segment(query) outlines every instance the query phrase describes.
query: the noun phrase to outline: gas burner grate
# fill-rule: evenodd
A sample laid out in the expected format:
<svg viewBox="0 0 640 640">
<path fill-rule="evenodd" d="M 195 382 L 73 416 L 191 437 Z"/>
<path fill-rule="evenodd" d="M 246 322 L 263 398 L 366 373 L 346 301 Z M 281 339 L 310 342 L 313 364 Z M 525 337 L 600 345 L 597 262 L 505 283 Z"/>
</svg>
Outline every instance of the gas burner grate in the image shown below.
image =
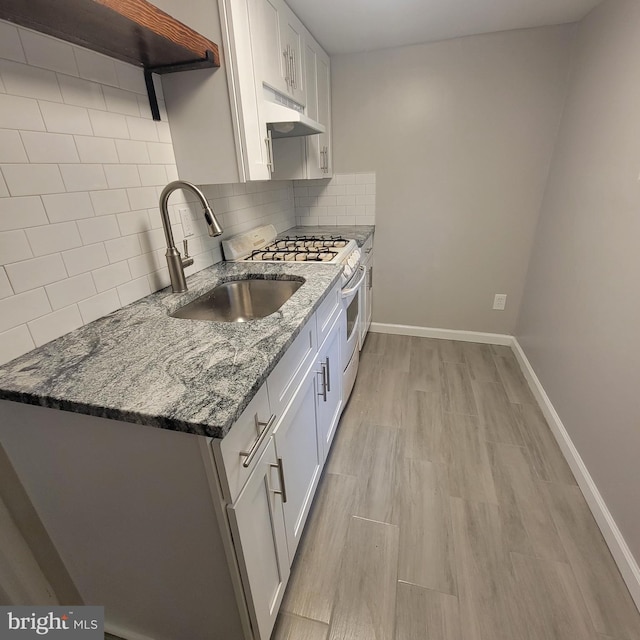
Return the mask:
<svg viewBox="0 0 640 640">
<path fill-rule="evenodd" d="M 299 247 L 291 248 L 280 246 L 276 242 L 260 250 L 256 250 L 245 259 L 253 261 L 288 261 L 325 262 L 330 262 L 338 255 L 337 252 L 329 250 L 323 250 L 317 247 Z"/>
</svg>

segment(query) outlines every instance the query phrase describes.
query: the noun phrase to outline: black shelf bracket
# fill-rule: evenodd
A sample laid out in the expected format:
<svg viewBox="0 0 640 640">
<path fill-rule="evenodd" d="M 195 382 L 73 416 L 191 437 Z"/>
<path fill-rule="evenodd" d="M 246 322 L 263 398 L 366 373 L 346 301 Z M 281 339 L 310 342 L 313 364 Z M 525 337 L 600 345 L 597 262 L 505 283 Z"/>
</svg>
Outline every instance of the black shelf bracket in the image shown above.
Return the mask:
<svg viewBox="0 0 640 640">
<path fill-rule="evenodd" d="M 207 50 L 204 58 L 181 63 L 144 68 L 144 75 L 147 92 L 153 120 L 157 121 L 161 121 L 158 102 L 152 75 L 153 73 L 162 74 L 208 68 L 217 68 L 214 58 L 214 54 L 211 50 Z"/>
</svg>

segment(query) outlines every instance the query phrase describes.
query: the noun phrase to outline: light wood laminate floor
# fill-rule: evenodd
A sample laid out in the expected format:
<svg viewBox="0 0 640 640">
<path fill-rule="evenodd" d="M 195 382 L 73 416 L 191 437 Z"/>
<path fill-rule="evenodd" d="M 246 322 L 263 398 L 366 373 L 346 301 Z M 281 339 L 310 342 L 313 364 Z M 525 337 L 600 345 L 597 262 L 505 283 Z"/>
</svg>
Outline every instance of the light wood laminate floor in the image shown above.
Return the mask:
<svg viewBox="0 0 640 640">
<path fill-rule="evenodd" d="M 357 384 L 342 418 L 292 570 L 272 640 L 640 640 L 640 617 L 581 493 L 508 347 L 370 333 L 363 350 Z"/>
</svg>

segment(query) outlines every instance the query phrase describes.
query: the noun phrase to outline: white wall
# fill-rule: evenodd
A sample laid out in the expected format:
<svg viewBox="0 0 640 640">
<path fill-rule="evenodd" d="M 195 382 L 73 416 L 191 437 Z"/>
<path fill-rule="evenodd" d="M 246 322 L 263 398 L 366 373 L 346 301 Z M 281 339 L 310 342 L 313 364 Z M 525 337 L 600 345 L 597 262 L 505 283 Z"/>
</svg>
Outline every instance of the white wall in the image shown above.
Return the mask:
<svg viewBox="0 0 640 640">
<path fill-rule="evenodd" d="M 376 172 L 376 290 L 373 319 L 378 322 L 504 333 L 514 332 L 533 237 L 565 92 L 573 26 L 564 26 L 490 34 L 364 54 L 333 56 L 332 69 L 334 170 L 338 173 Z M 508 293 L 507 309 L 502 312 L 492 310 L 494 293 Z"/>
<path fill-rule="evenodd" d="M 516 334 L 636 559 L 640 561 L 640 515 L 638 492 L 640 485 L 640 338 L 640 298 L 638 290 L 640 271 L 640 87 L 637 64 L 640 59 L 640 4 L 634 0 L 608 0 L 580 23 L 568 97 L 541 215 Z"/>
<path fill-rule="evenodd" d="M 0 21 L 0 364 L 169 284 L 164 253 L 166 248 L 158 206 L 158 196 L 164 185 L 177 177 L 169 124 L 151 119 L 142 70 L 49 37 Z M 291 182 L 215 185 L 204 190 L 228 235 L 269 221 L 281 231 L 296 224 Z M 190 240 L 190 253 L 196 260 L 187 275 L 220 260 L 219 239 L 209 239 L 198 206 L 190 204 L 195 234 Z M 171 197 L 174 235 L 178 243 L 184 235 L 175 210 L 185 199 L 180 192 Z"/>
</svg>

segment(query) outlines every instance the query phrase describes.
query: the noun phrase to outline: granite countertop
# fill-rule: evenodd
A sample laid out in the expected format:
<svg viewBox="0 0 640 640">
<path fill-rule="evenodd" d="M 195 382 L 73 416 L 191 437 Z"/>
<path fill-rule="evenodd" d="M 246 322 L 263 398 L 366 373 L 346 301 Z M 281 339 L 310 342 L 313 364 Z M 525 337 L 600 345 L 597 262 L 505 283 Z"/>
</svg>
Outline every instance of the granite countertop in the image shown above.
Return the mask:
<svg viewBox="0 0 640 640">
<path fill-rule="evenodd" d="M 289 229 L 277 235 L 279 239 L 288 236 L 314 235 L 321 236 L 330 236 L 341 235 L 346 238 L 355 240 L 361 248 L 369 237 L 374 234 L 375 229 L 375 225 L 339 225 L 337 226 L 297 226 Z"/>
<path fill-rule="evenodd" d="M 10 400 L 217 438 L 224 437 L 317 307 L 340 277 L 341 266 L 285 263 L 230 263 L 222 262 L 188 277 L 189 292 L 174 294 L 164 289 L 40 347 L 0 367 L 0 399 Z M 171 318 L 168 314 L 223 282 L 242 277 L 262 277 L 270 279 L 305 279 L 304 283 L 278 311 L 268 317 L 245 323 L 206 322 Z"/>
</svg>

